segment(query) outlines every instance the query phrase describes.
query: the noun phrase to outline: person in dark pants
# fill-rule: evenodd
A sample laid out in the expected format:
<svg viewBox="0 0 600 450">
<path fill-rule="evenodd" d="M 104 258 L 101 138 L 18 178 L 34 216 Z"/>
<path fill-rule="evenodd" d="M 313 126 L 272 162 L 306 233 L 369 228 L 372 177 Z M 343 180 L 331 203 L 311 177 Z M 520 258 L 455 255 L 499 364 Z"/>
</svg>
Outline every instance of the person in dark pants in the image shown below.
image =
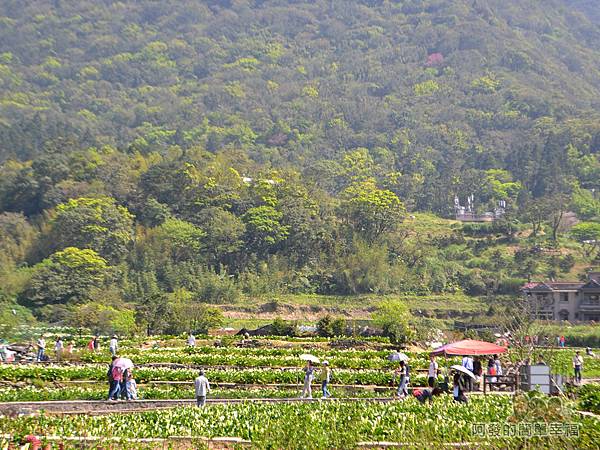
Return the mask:
<svg viewBox="0 0 600 450">
<path fill-rule="evenodd" d="M 206 398 L 210 390 L 210 385 L 204 371 L 200 369 L 199 375 L 194 382 L 195 386 L 195 390 L 197 405 L 199 407 L 204 407 L 206 402 Z"/>
<path fill-rule="evenodd" d="M 130 375 L 130 369 L 127 369 L 123 371 L 122 378 L 120 384 L 120 395 L 121 399 L 125 400 L 129 400 L 130 399 L 129 394 L 127 387 L 127 380 Z"/>
<path fill-rule="evenodd" d="M 483 373 L 481 361 L 479 357 L 475 357 L 473 363 L 473 372 L 475 376 L 476 376 L 478 381 L 475 385 L 477 390 L 481 389 L 480 388 L 479 384 L 481 380 L 482 373 Z"/>
<path fill-rule="evenodd" d="M 464 378 L 462 374 L 457 371 L 453 377 L 453 393 L 454 401 L 461 403 L 468 403 L 468 399 L 465 394 L 465 390 L 466 388 Z"/>
<path fill-rule="evenodd" d="M 116 400 L 120 390 L 120 385 L 119 381 L 115 380 L 114 373 L 115 373 L 114 369 L 114 363 L 117 357 L 113 355 L 111 363 L 108 368 L 107 375 L 108 380 L 109 384 L 109 389 L 108 400 Z"/>
<path fill-rule="evenodd" d="M 573 361 L 574 375 L 576 383 L 580 384 L 582 379 L 582 377 L 583 357 L 580 355 L 580 351 L 576 351 L 576 355 L 574 356 Z"/>
<path fill-rule="evenodd" d="M 430 362 L 428 370 L 428 386 L 432 388 L 436 385 L 437 381 L 439 367 L 434 355 L 430 355 Z"/>
</svg>

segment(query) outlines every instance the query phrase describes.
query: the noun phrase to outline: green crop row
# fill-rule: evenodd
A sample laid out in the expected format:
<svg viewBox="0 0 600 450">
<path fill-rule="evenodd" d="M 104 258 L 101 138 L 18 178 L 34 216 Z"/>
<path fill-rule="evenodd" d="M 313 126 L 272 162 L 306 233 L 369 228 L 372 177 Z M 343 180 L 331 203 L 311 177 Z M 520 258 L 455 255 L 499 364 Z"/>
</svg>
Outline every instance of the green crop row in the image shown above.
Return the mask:
<svg viewBox="0 0 600 450">
<path fill-rule="evenodd" d="M 13 382 L 38 380 L 43 381 L 84 380 L 106 380 L 107 366 L 96 365 L 55 366 L 51 365 L 0 365 L 0 379 Z M 269 384 L 273 383 L 298 384 L 303 381 L 303 372 L 299 369 L 266 369 L 252 368 L 246 369 L 222 368 L 213 368 L 207 371 L 207 375 L 211 381 L 216 382 L 248 384 Z M 333 369 L 332 382 L 338 384 L 381 385 L 389 385 L 393 383 L 393 371 L 388 371 L 365 369 L 358 370 L 340 369 Z M 191 381 L 195 379 L 198 372 L 192 369 L 179 369 L 148 367 L 134 368 L 134 375 L 138 382 L 157 381 Z M 411 379 L 413 385 L 424 385 L 426 376 L 423 374 L 412 374 Z"/>
<path fill-rule="evenodd" d="M 292 353 L 275 355 L 267 353 L 263 354 L 246 352 L 231 352 L 225 349 L 218 352 L 205 352 L 199 350 L 192 353 L 186 352 L 177 352 L 151 351 L 137 352 L 125 351 L 121 353 L 133 359 L 136 364 L 166 363 L 177 364 L 211 366 L 260 367 L 301 367 L 306 363 L 299 358 L 299 354 Z M 397 367 L 399 363 L 388 360 L 387 355 L 374 354 L 343 354 L 337 353 L 330 355 L 324 355 L 320 358 L 329 360 L 330 367 L 352 369 L 391 369 Z M 108 361 L 108 355 L 96 353 L 83 353 L 80 359 L 85 362 L 104 362 Z M 427 368 L 428 361 L 415 355 L 410 361 L 411 368 Z"/>
<path fill-rule="evenodd" d="M 82 400 L 105 400 L 108 394 L 106 386 L 99 384 L 89 386 L 47 387 L 39 387 L 32 385 L 16 388 L 10 387 L 0 388 L 0 402 L 55 401 Z M 209 398 L 218 399 L 261 398 L 287 398 L 296 397 L 300 394 L 298 389 L 254 388 L 248 389 L 212 388 Z M 189 385 L 171 386 L 143 386 L 138 389 L 138 398 L 148 400 L 193 399 L 195 395 L 193 386 Z M 391 396 L 392 390 L 382 394 L 376 394 L 364 390 L 350 391 L 342 389 L 330 388 L 336 398 L 361 397 L 380 395 Z M 317 392 L 314 396 L 321 396 Z"/>
<path fill-rule="evenodd" d="M 473 397 L 469 405 L 456 404 L 448 395 L 436 399 L 432 405 L 422 405 L 413 399 L 389 403 L 328 401 L 314 403 L 284 404 L 245 403 L 233 405 L 211 405 L 205 408 L 189 407 L 130 414 L 114 414 L 102 416 L 79 415 L 0 418 L 0 429 L 13 434 L 15 440 L 21 440 L 25 435 L 92 436 L 127 438 L 167 438 L 171 436 L 190 436 L 199 437 L 234 436 L 250 440 L 256 448 L 355 448 L 359 441 L 380 441 L 409 442 L 420 448 L 434 448 L 444 443 L 475 442 L 483 439 L 473 434 L 472 424 L 486 422 L 507 423 L 512 413 L 512 399 L 504 396 Z M 526 448 L 596 448 L 600 433 L 596 419 L 575 418 L 581 425 L 579 437 L 533 438 L 528 441 Z M 518 438 L 502 439 L 495 438 L 491 441 L 480 443 L 491 448 L 524 448 L 524 441 Z"/>
</svg>

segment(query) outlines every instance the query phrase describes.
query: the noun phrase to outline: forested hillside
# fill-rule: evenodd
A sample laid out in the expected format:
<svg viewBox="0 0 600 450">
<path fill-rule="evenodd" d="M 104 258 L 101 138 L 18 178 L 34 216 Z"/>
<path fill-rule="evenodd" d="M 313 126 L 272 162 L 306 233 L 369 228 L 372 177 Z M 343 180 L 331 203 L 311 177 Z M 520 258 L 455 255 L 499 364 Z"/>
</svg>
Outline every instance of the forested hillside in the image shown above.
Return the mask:
<svg viewBox="0 0 600 450">
<path fill-rule="evenodd" d="M 187 311 L 200 301 L 232 302 L 240 295 L 261 295 L 291 292 L 336 294 L 466 292 L 472 295 L 514 293 L 520 282 L 531 276 L 560 276 L 594 261 L 596 250 L 561 238 L 589 241 L 598 237 L 600 153 L 600 8 L 595 1 L 557 0 L 374 0 L 322 1 L 246 0 L 214 1 L 6 0 L 0 3 L 0 291 L 8 302 L 19 301 L 47 320 L 71 320 L 94 313 L 133 320 L 133 304 L 137 304 L 138 323 Z M 452 217 L 455 194 L 463 202 L 473 193 L 477 212 L 490 211 L 501 199 L 507 202 L 507 215 L 491 227 L 464 227 L 430 216 Z M 563 219 L 572 210 L 583 223 L 569 234 Z M 549 257 L 530 251 L 548 245 L 559 249 Z"/>
</svg>

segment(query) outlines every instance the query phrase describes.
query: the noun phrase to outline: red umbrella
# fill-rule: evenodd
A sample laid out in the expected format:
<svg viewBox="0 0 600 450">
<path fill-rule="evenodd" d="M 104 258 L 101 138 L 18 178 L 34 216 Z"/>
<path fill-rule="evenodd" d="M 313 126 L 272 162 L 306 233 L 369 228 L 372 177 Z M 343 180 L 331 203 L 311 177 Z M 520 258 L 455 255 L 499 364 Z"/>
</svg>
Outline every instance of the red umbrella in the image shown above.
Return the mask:
<svg viewBox="0 0 600 450">
<path fill-rule="evenodd" d="M 446 356 L 462 356 L 487 355 L 498 354 L 506 352 L 507 348 L 488 342 L 468 339 L 445 345 L 431 352 L 431 354 L 437 356 L 441 355 Z"/>
</svg>

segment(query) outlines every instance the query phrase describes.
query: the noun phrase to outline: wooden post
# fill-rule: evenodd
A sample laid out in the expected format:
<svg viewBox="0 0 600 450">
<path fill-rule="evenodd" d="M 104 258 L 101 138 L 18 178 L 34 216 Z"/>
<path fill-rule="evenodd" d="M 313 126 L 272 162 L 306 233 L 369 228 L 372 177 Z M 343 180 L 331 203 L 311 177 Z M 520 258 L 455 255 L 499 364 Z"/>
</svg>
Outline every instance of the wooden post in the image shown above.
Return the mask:
<svg viewBox="0 0 600 450">
<path fill-rule="evenodd" d="M 485 396 L 486 394 L 486 387 L 487 383 L 486 382 L 487 378 L 487 374 L 483 374 L 483 391 Z"/>
</svg>

